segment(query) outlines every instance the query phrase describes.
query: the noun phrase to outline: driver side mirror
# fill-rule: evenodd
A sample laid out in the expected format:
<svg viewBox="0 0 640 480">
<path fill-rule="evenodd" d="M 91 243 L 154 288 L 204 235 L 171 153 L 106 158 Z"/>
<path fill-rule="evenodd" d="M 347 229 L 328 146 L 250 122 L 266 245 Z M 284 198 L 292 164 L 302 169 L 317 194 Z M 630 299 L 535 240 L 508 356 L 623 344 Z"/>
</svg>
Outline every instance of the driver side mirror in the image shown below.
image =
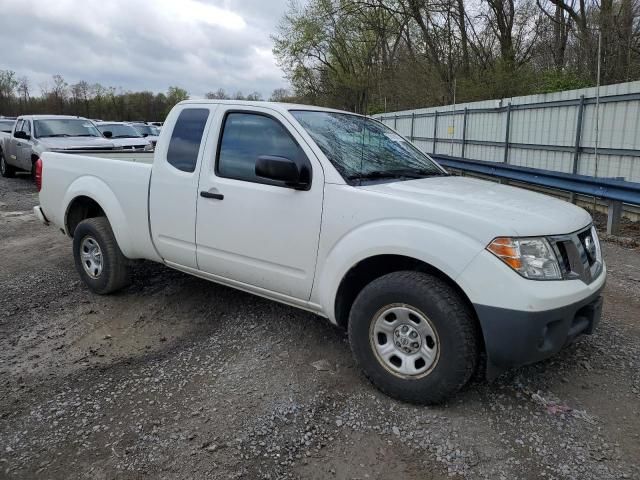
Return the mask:
<svg viewBox="0 0 640 480">
<path fill-rule="evenodd" d="M 110 131 L 104 131 L 103 134 L 104 137 L 108 139 L 112 138 L 113 137 L 113 133 Z"/>
<path fill-rule="evenodd" d="M 255 174 L 260 177 L 283 182 L 288 186 L 300 190 L 305 190 L 309 188 L 308 175 L 304 175 L 296 163 L 292 160 L 284 157 L 264 155 L 257 158 L 255 169 Z"/>
<path fill-rule="evenodd" d="M 28 140 L 31 138 L 25 131 L 17 131 L 14 133 L 14 137 L 19 139 Z"/>
</svg>

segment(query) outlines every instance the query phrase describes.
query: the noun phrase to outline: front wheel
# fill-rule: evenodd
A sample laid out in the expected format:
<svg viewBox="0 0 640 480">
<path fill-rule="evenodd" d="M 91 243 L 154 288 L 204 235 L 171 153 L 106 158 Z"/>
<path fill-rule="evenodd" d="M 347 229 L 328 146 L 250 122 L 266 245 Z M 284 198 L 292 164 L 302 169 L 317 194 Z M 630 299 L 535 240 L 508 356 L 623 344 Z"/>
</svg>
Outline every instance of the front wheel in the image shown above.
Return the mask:
<svg viewBox="0 0 640 480">
<path fill-rule="evenodd" d="M 15 175 L 15 168 L 7 163 L 5 158 L 4 153 L 1 149 L 0 152 L 0 173 L 2 177 L 9 178 L 13 178 Z"/>
<path fill-rule="evenodd" d="M 391 396 L 407 402 L 419 404 L 432 404 L 441 403 L 461 389 L 469 380 L 477 367 L 480 349 L 479 330 L 473 313 L 461 296 L 447 283 L 436 277 L 425 273 L 410 271 L 402 271 L 388 274 L 373 281 L 362 290 L 352 306 L 349 322 L 349 339 L 355 359 L 371 382 L 382 391 Z"/>
<path fill-rule="evenodd" d="M 119 248 L 112 230 L 106 217 L 88 218 L 79 223 L 74 232 L 73 239 L 73 249 L 76 268 L 83 282 L 94 292 L 100 294 L 107 294 L 118 290 L 129 284 L 129 276 L 128 261 Z"/>
</svg>

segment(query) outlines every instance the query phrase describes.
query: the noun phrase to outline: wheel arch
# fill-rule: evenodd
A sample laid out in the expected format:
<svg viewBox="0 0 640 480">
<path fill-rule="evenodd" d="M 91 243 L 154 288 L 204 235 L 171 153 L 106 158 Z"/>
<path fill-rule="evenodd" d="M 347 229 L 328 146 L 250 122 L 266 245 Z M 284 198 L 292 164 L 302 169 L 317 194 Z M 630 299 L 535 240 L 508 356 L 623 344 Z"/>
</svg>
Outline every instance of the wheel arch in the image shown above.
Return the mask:
<svg viewBox="0 0 640 480">
<path fill-rule="evenodd" d="M 380 254 L 365 258 L 353 265 L 343 276 L 336 291 L 333 307 L 336 323 L 343 328 L 347 327 L 350 310 L 356 297 L 364 287 L 376 279 L 393 272 L 402 271 L 414 271 L 426 273 L 434 276 L 446 283 L 457 292 L 473 313 L 477 320 L 475 309 L 469 297 L 455 280 L 438 268 L 422 260 L 410 256 L 397 254 Z"/>
<path fill-rule="evenodd" d="M 82 221 L 88 218 L 92 218 L 104 216 L 108 218 L 100 204 L 90 197 L 85 195 L 79 195 L 72 200 L 67 207 L 64 220 L 64 227 L 68 235 L 73 238 L 76 227 Z"/>
<path fill-rule="evenodd" d="M 66 205 L 63 218 L 65 233 L 72 238 L 74 230 L 81 221 L 87 218 L 102 216 L 106 217 L 111 227 L 119 247 L 124 255 L 129 258 L 136 258 L 131 256 L 133 247 L 131 243 L 125 214 L 116 196 L 106 183 L 95 177 L 84 176 L 79 178 L 71 184 L 67 190 L 63 204 Z"/>
</svg>

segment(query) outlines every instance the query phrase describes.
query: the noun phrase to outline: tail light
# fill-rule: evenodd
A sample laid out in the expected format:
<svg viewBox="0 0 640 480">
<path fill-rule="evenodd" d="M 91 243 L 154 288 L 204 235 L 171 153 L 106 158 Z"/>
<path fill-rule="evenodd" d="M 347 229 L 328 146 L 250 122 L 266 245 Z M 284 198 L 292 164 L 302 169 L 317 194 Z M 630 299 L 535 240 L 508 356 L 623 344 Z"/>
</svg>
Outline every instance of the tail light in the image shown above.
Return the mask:
<svg viewBox="0 0 640 480">
<path fill-rule="evenodd" d="M 42 187 L 42 166 L 43 168 L 42 159 L 38 158 L 35 163 L 35 174 L 34 176 L 35 182 L 38 192 L 40 192 Z"/>
</svg>

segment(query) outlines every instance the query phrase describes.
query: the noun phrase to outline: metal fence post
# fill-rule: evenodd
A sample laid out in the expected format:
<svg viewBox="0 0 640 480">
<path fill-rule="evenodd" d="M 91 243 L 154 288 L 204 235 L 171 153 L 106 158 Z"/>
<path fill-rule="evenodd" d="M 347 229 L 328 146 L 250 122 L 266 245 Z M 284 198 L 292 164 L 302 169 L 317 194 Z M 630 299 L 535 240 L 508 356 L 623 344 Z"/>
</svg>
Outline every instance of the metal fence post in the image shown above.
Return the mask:
<svg viewBox="0 0 640 480">
<path fill-rule="evenodd" d="M 432 153 L 434 154 L 436 153 L 437 135 L 437 126 L 438 116 L 438 112 L 436 109 L 434 119 L 433 142 L 433 146 Z"/>
<path fill-rule="evenodd" d="M 574 155 L 572 169 L 572 173 L 576 174 L 578 172 L 579 160 L 581 138 L 583 118 L 584 103 L 584 95 L 581 95 L 578 110 L 576 129 Z"/>
<path fill-rule="evenodd" d="M 619 201 L 610 200 L 608 203 L 607 220 L 607 233 L 610 235 L 620 235 L 620 224 L 623 208 L 623 203 Z"/>
<path fill-rule="evenodd" d="M 412 112 L 411 119 L 410 142 L 411 140 L 412 144 L 414 140 L 414 128 L 415 116 L 415 112 Z"/>
<path fill-rule="evenodd" d="M 579 166 L 579 162 L 581 138 L 583 121 L 583 116 L 585 100 L 584 95 L 580 95 L 580 102 L 578 106 L 578 112 L 577 117 L 574 150 L 572 169 L 572 174 L 577 174 Z M 575 204 L 576 197 L 575 193 L 571 191 L 570 198 L 570 202 Z"/>
<path fill-rule="evenodd" d="M 511 107 L 511 103 L 509 103 L 507 107 L 506 127 L 505 130 L 504 153 L 503 163 L 508 163 L 509 141 L 510 125 Z"/>
<path fill-rule="evenodd" d="M 461 154 L 461 158 L 465 158 L 466 136 L 467 119 L 468 109 L 467 107 L 464 108 L 463 121 L 462 137 Z"/>
</svg>

